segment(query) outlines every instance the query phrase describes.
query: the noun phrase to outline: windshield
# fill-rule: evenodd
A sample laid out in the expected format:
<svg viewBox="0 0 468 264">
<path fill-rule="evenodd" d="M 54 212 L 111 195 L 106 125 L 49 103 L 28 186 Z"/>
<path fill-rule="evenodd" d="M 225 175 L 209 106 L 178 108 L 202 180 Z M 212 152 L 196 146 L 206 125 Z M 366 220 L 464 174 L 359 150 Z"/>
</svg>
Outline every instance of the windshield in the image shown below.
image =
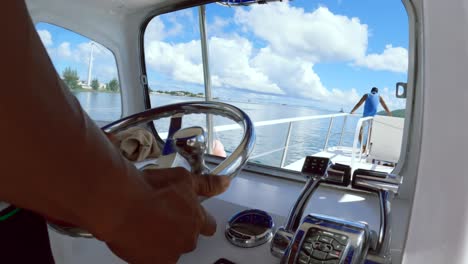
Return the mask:
<svg viewBox="0 0 468 264">
<path fill-rule="evenodd" d="M 406 82 L 408 69 L 408 16 L 401 1 L 312 1 L 298 0 L 237 7 L 230 7 L 214 3 L 207 5 L 205 13 L 196 7 L 153 17 L 147 26 L 144 39 L 145 59 L 151 107 L 177 102 L 205 99 L 205 75 L 208 68 L 210 73 L 212 100 L 226 102 L 237 106 L 246 111 L 256 124 L 257 142 L 255 150 L 251 157 L 252 162 L 295 170 L 300 170 L 306 156 L 316 155 L 330 157 L 339 163 L 352 164 L 356 168 L 392 171 L 399 160 L 406 104 L 406 100 L 396 96 L 395 85 L 399 82 Z M 214 138 L 222 142 L 228 154 L 234 149 L 241 136 L 239 130 L 221 131 L 215 128 L 230 123 L 222 118 L 214 118 L 215 133 Z M 209 64 L 203 65 L 202 47 L 203 39 L 200 33 L 199 21 L 205 19 Z M 205 124 L 204 116 L 193 116 L 185 122 L 186 126 Z M 158 132 L 167 132 L 168 120 L 156 122 Z"/>
</svg>

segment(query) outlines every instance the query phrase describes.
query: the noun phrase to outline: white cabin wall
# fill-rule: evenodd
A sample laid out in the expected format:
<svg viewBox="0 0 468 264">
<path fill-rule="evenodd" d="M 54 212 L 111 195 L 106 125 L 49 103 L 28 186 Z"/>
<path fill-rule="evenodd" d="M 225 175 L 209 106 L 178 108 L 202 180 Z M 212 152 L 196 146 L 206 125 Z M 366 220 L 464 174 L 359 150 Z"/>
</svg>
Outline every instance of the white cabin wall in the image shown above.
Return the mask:
<svg viewBox="0 0 468 264">
<path fill-rule="evenodd" d="M 422 7 L 424 24 L 423 33 L 423 39 L 424 43 L 422 75 L 424 79 L 424 108 L 423 129 L 420 136 L 422 140 L 420 162 L 404 259 L 404 263 L 468 263 L 468 179 L 463 167 L 467 159 L 466 151 L 468 144 L 466 137 L 468 130 L 467 117 L 468 113 L 466 103 L 468 99 L 467 87 L 468 81 L 468 33 L 466 29 L 468 25 L 468 2 L 459 0 L 447 1 L 417 1 Z"/>
<path fill-rule="evenodd" d="M 118 64 L 119 72 L 122 77 L 122 82 L 125 83 L 125 90 L 122 90 L 122 96 L 123 104 L 126 108 L 122 115 L 126 116 L 146 110 L 145 101 L 145 95 L 144 86 L 141 80 L 142 65 L 140 59 L 140 25 L 142 22 L 143 18 L 141 14 L 136 14 L 134 15 L 130 15 L 126 17 L 126 23 L 122 25 L 122 37 L 120 51 L 121 56 Z"/>
</svg>

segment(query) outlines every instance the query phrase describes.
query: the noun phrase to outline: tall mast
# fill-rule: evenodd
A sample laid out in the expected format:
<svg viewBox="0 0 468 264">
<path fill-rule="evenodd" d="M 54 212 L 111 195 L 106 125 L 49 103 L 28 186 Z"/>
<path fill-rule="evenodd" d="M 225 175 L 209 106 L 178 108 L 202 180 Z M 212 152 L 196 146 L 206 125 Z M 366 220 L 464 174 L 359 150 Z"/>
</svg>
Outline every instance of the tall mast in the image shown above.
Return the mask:
<svg viewBox="0 0 468 264">
<path fill-rule="evenodd" d="M 87 85 L 89 86 L 91 85 L 92 77 L 92 73 L 93 59 L 93 55 L 95 43 L 93 41 L 89 44 L 91 45 L 91 49 L 89 59 L 88 70 L 88 74 Z"/>
<path fill-rule="evenodd" d="M 204 79 L 205 89 L 205 101 L 212 101 L 211 80 L 210 70 L 209 63 L 209 55 L 208 40 L 206 26 L 206 8 L 204 4 L 199 7 L 199 24 L 200 30 L 201 46 L 203 66 Z M 208 153 L 211 154 L 213 145 L 213 132 L 214 134 L 213 125 L 213 119 L 212 115 L 208 114 L 207 113 L 206 120 L 208 132 L 207 134 L 208 138 Z"/>
</svg>

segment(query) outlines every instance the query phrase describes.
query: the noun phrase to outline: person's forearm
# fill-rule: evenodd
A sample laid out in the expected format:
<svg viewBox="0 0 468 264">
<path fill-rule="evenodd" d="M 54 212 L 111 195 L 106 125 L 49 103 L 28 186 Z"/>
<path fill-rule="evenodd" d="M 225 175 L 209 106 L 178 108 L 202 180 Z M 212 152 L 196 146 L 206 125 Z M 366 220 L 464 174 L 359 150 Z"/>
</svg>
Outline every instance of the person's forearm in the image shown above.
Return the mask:
<svg viewBox="0 0 468 264">
<path fill-rule="evenodd" d="M 2 140 L 0 184 L 0 200 L 88 228 L 92 231 L 105 233 L 106 224 L 111 225 L 112 219 L 119 217 L 116 208 L 129 206 L 129 201 L 138 200 L 139 192 L 145 188 L 138 176 L 137 170 L 123 158 L 83 111 L 71 93 L 61 87 L 61 83 L 42 45 L 21 1 L 7 1 L 1 21 L 9 25 L 6 29 L 9 40 L 0 43 L 4 67 L 2 81 L 3 90 L 0 99 L 0 136 Z"/>
<path fill-rule="evenodd" d="M 392 114 L 385 102 L 385 100 L 384 102 L 382 98 L 381 101 L 381 103 L 384 109 L 387 113 L 387 114 L 391 115 Z"/>
<path fill-rule="evenodd" d="M 385 105 L 384 107 L 385 111 L 389 114 L 391 114 L 391 112 L 387 106 Z"/>
<path fill-rule="evenodd" d="M 365 96 L 363 96 L 360 100 L 354 107 L 350 113 L 352 114 L 363 104 L 367 97 Z"/>
</svg>

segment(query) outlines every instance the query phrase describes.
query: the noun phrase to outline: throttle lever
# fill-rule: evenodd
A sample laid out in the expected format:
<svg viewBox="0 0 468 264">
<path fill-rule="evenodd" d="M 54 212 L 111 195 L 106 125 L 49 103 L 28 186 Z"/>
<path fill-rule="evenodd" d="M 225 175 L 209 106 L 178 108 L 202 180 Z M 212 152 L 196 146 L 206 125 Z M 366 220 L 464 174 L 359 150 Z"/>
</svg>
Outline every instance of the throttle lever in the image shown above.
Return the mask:
<svg viewBox="0 0 468 264">
<path fill-rule="evenodd" d="M 270 250 L 273 255 L 277 257 L 283 257 L 287 248 L 288 247 L 301 223 L 305 208 L 311 196 L 318 188 L 321 182 L 324 182 L 328 176 L 327 171 L 332 164 L 329 158 L 313 156 L 307 156 L 302 167 L 301 173 L 307 180 L 299 196 L 290 211 L 285 225 L 279 228 L 274 235 Z"/>
<path fill-rule="evenodd" d="M 381 222 L 378 234 L 377 235 L 377 241 L 374 241 L 371 252 L 372 251 L 390 263 L 390 255 L 389 248 L 391 236 L 391 204 L 390 200 L 396 195 L 403 180 L 401 176 L 387 173 L 361 169 L 358 169 L 354 171 L 352 182 L 352 188 L 376 193 L 378 195 L 380 204 L 380 216 Z"/>
</svg>

